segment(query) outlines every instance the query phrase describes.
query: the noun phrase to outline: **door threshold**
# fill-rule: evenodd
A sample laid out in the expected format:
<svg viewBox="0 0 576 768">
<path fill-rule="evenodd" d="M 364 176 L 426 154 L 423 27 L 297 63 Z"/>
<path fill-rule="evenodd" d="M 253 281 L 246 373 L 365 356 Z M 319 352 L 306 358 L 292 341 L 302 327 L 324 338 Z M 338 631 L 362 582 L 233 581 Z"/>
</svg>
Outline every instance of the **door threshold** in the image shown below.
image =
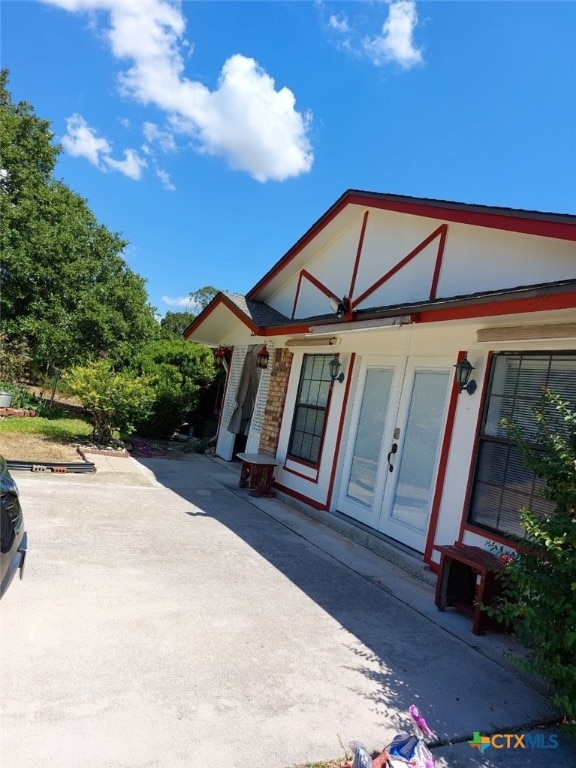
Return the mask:
<svg viewBox="0 0 576 768">
<path fill-rule="evenodd" d="M 310 517 L 336 531 L 395 565 L 411 575 L 432 587 L 436 586 L 436 576 L 423 561 L 423 554 L 351 518 L 343 513 L 319 510 L 286 494 L 278 492 L 284 502 L 303 512 Z"/>
<path fill-rule="evenodd" d="M 422 553 L 338 511 L 324 513 L 337 525 L 346 527 L 347 535 L 394 564 L 432 586 L 436 585 L 436 576 L 424 562 Z"/>
</svg>

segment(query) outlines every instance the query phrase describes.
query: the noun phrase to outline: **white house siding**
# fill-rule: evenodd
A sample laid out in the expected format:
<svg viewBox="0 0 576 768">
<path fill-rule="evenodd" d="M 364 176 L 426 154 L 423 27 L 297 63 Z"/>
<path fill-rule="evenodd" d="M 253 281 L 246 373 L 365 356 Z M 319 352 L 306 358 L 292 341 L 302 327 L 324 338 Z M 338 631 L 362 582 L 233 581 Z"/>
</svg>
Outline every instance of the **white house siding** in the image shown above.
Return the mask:
<svg viewBox="0 0 576 768">
<path fill-rule="evenodd" d="M 460 351 L 468 351 L 468 358 L 474 367 L 473 377 L 478 387 L 473 395 L 463 392 L 457 396 L 451 439 L 434 537 L 435 544 L 452 543 L 459 538 L 473 456 L 475 437 L 483 403 L 482 396 L 489 354 L 495 347 L 477 343 L 477 329 L 502 324 L 502 318 L 490 318 L 453 324 L 423 324 L 379 331 L 343 334 L 334 348 L 316 347 L 300 350 L 292 348 L 295 354 L 291 373 L 277 455 L 282 463 L 275 476 L 281 486 L 321 507 L 327 505 L 332 512 L 338 509 L 338 494 L 341 483 L 345 448 L 350 428 L 350 419 L 360 367 L 363 359 L 369 360 L 374 357 L 420 359 L 442 357 L 451 359 L 450 369 L 456 362 Z M 340 425 L 347 382 L 334 384 L 320 465 L 316 470 L 291 461 L 287 455 L 287 451 L 303 354 L 329 354 L 334 351 L 338 352 L 347 380 L 351 377 L 349 398 L 341 432 Z M 500 344 L 497 349 L 543 351 L 558 349 L 572 350 L 576 348 L 576 339 L 550 342 L 509 342 Z M 576 311 L 564 311 L 556 313 L 534 313 L 531 322 L 576 320 Z M 463 541 L 484 547 L 491 535 L 465 531 Z M 505 318 L 511 325 L 518 320 Z M 433 553 L 432 560 L 438 561 L 437 553 Z M 351 359 L 354 354 L 354 363 L 351 371 Z M 521 318 L 524 323 L 528 315 Z"/>
<path fill-rule="evenodd" d="M 447 358 L 455 364 L 460 350 L 472 347 L 475 340 L 475 329 L 418 328 L 414 327 L 342 335 L 339 346 L 335 347 L 347 379 L 351 377 L 349 398 L 342 431 L 339 431 L 347 382 L 334 384 L 320 465 L 317 472 L 291 462 L 286 457 L 303 354 L 329 353 L 329 348 L 309 348 L 295 353 L 277 456 L 286 465 L 295 471 L 280 469 L 276 476 L 280 484 L 300 495 L 311 499 L 319 505 L 329 504 L 330 511 L 338 508 L 338 493 L 341 482 L 344 453 L 339 440 L 346 441 L 350 428 L 350 418 L 360 366 L 363 359 L 382 358 Z M 460 521 L 469 463 L 466 452 L 459 450 L 450 459 L 450 471 L 453 476 L 449 506 L 452 511 L 444 525 L 447 534 L 453 540 L 458 537 Z M 480 398 L 479 393 L 474 398 L 464 394 L 460 396 L 457 415 L 471 452 L 472 448 L 470 437 L 475 430 Z M 482 386 L 487 351 L 481 349 L 477 355 L 470 352 L 469 357 L 477 369 L 474 373 L 478 386 Z M 331 498 L 327 499 L 333 474 L 334 478 Z M 355 357 L 352 371 L 349 364 L 354 353 Z M 457 503 L 457 515 L 453 514 Z"/>
</svg>

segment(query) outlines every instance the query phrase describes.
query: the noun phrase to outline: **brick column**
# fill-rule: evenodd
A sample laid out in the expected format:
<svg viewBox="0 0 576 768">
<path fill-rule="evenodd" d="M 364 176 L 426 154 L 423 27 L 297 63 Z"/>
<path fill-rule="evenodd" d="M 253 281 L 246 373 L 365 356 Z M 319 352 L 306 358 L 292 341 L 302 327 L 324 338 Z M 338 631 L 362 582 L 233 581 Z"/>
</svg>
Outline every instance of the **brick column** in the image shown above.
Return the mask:
<svg viewBox="0 0 576 768">
<path fill-rule="evenodd" d="M 271 370 L 268 395 L 263 418 L 259 447 L 259 452 L 271 456 L 275 456 L 278 444 L 279 436 L 291 367 L 293 355 L 288 349 L 282 347 L 275 350 L 274 355 L 274 363 Z"/>
</svg>

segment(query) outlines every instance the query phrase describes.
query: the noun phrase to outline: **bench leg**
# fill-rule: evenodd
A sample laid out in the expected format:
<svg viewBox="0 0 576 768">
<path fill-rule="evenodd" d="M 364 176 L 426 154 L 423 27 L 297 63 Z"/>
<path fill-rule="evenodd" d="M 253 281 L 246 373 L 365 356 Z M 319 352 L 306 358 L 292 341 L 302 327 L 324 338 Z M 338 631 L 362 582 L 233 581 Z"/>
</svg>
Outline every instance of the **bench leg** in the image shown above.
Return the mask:
<svg viewBox="0 0 576 768">
<path fill-rule="evenodd" d="M 271 488 L 273 483 L 274 471 L 274 466 L 260 466 L 255 468 L 251 478 L 250 486 L 251 490 L 249 495 L 256 497 L 265 496 L 273 496 L 275 495 Z"/>
<path fill-rule="evenodd" d="M 251 472 L 250 471 L 250 465 L 246 462 L 242 461 L 241 470 L 239 482 L 239 487 L 243 488 L 247 486 Z"/>
</svg>

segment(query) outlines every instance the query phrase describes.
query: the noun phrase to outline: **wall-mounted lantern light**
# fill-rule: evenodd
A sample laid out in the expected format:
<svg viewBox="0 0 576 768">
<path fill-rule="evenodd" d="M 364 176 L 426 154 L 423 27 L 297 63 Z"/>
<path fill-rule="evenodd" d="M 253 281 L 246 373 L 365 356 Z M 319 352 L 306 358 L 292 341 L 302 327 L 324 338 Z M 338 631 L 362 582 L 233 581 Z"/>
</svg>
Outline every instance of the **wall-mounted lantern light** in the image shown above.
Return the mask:
<svg viewBox="0 0 576 768">
<path fill-rule="evenodd" d="M 330 298 L 329 303 L 330 308 L 336 315 L 339 320 L 351 311 L 351 303 L 348 297 L 344 296 L 341 300 L 336 297 Z"/>
<path fill-rule="evenodd" d="M 344 373 L 340 372 L 341 364 L 339 359 L 336 355 L 330 360 L 329 367 L 330 377 L 332 381 L 337 381 L 341 384 L 344 380 Z"/>
<path fill-rule="evenodd" d="M 256 366 L 262 369 L 267 369 L 269 360 L 269 353 L 265 344 L 264 344 L 260 350 L 257 355 Z"/>
<path fill-rule="evenodd" d="M 466 353 L 463 359 L 455 365 L 455 378 L 459 389 L 459 393 L 466 390 L 470 396 L 476 391 L 477 387 L 475 380 L 470 380 L 470 376 L 474 368 L 468 360 Z"/>
</svg>

